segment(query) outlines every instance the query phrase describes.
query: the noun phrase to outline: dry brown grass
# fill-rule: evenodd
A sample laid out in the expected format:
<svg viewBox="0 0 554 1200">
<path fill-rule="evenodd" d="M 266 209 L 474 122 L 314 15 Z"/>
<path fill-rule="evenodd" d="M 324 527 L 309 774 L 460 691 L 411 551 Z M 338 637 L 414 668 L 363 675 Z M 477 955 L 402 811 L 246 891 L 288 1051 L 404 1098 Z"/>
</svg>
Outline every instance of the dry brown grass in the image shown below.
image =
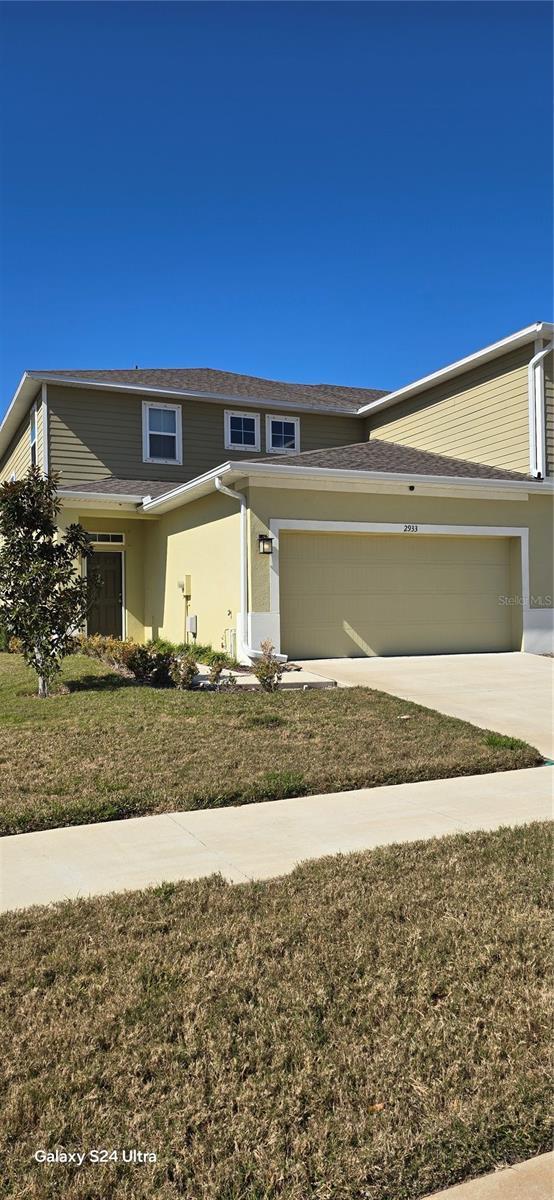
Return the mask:
<svg viewBox="0 0 554 1200">
<path fill-rule="evenodd" d="M 283 880 L 232 887 L 214 879 L 12 914 L 1 919 L 4 1012 L 1 1037 L 9 1093 L 2 1114 L 4 1194 L 23 1200 L 320 1200 L 413 1200 L 441 1187 L 549 1148 L 551 927 L 549 827 L 537 824 L 514 830 L 465 835 L 310 863 Z M 38 1166 L 31 1156 L 39 1149 L 140 1148 L 158 1153 L 157 1165 Z"/>
<path fill-rule="evenodd" d="M 523 743 L 499 737 L 451 717 L 366 688 L 300 692 L 228 694 L 178 692 L 135 686 L 91 660 L 75 656 L 65 662 L 63 681 L 68 691 L 41 702 L 34 696 L 35 678 L 17 656 L 0 655 L 0 833 L 4 834 L 174 810 L 213 807 L 388 784 L 527 767 L 542 762 L 540 754 Z"/>
</svg>

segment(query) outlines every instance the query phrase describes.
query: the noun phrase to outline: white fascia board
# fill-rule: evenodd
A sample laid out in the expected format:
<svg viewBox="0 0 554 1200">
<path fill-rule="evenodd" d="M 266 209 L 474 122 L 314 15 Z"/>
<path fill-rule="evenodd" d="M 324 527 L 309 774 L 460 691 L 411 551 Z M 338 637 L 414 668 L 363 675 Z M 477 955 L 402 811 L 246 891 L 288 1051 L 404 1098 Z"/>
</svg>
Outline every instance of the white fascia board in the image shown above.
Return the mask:
<svg viewBox="0 0 554 1200">
<path fill-rule="evenodd" d="M 276 402 L 275 398 L 262 398 L 244 397 L 238 394 L 214 393 L 190 389 L 167 389 L 137 385 L 113 383 L 106 380 L 95 381 L 64 377 L 60 378 L 53 375 L 32 373 L 30 376 L 37 382 L 44 382 L 58 386 L 69 386 L 87 389 L 122 392 L 128 394 L 137 394 L 170 398 L 196 399 L 212 403 L 217 403 L 257 409 L 278 407 L 295 412 L 302 411 L 355 417 L 360 414 L 354 406 L 350 411 L 340 407 L 327 406 L 323 409 L 320 405 L 288 401 Z"/>
<path fill-rule="evenodd" d="M 430 475 L 418 473 L 394 472 L 314 467 L 302 467 L 285 464 L 265 463 L 234 463 L 229 465 L 233 467 L 241 466 L 241 475 L 279 475 L 310 479 L 315 478 L 343 479 L 347 481 L 385 481 L 411 483 L 417 482 L 433 485 L 454 485 L 458 487 L 472 487 L 499 488 L 508 490 L 533 491 L 541 492 L 554 490 L 554 485 L 549 485 L 547 481 L 508 480 L 475 476 L 467 477 Z"/>
<path fill-rule="evenodd" d="M 359 417 L 389 407 L 402 399 L 407 398 L 468 370 L 482 363 L 503 355 L 542 336 L 551 337 L 554 330 L 552 323 L 539 322 L 525 328 L 468 356 L 400 388 L 379 400 L 373 401 L 357 410 Z"/>
<path fill-rule="evenodd" d="M 280 479 L 297 480 L 301 488 L 303 481 L 339 481 L 364 484 L 370 489 L 372 483 L 395 483 L 424 485 L 429 489 L 444 492 L 445 488 L 471 492 L 477 488 L 486 492 L 518 493 L 524 495 L 531 492 L 554 493 L 554 480 L 540 482 L 469 477 L 442 476 L 388 472 L 319 468 L 303 468 L 281 464 L 230 461 L 155 498 L 145 497 L 140 511 L 149 512 L 164 512 L 195 500 L 211 491 L 216 477 L 227 475 L 227 483 L 239 478 L 247 478 L 249 483 L 258 483 L 263 486 L 264 478 L 271 478 L 272 485 Z"/>
<path fill-rule="evenodd" d="M 153 498 L 149 496 L 143 498 L 142 505 L 142 510 L 146 512 L 157 511 L 164 512 L 195 499 L 215 489 L 215 478 L 233 472 L 233 479 L 247 474 L 251 464 L 240 464 L 244 469 L 234 472 L 235 464 L 228 461 L 213 469 L 178 486 L 163 494 Z"/>
<path fill-rule="evenodd" d="M 141 504 L 143 498 L 142 495 L 132 495 L 108 493 L 92 493 L 89 491 L 79 491 L 72 489 L 67 489 L 59 488 L 58 495 L 65 501 L 77 500 L 81 504 L 86 503 L 93 504 L 100 503 L 103 505 L 110 503 L 115 507 L 119 507 L 123 505 L 134 506 Z"/>
</svg>

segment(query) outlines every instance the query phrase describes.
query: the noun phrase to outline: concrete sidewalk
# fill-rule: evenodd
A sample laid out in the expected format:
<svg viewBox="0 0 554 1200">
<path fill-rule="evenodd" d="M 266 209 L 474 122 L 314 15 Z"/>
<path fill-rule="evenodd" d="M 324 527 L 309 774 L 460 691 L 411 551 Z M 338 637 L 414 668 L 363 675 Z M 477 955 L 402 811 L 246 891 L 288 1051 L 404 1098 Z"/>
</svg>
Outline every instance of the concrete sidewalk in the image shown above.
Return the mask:
<svg viewBox="0 0 554 1200">
<path fill-rule="evenodd" d="M 549 1152 L 513 1166 L 433 1194 L 425 1200 L 552 1200 L 554 1189 L 554 1155 Z"/>
<path fill-rule="evenodd" d="M 0 912 L 70 898 L 148 887 L 166 881 L 193 879 L 219 872 L 231 882 L 272 877 L 290 872 L 300 861 L 331 854 L 369 849 L 383 844 L 429 838 L 459 831 L 490 829 L 550 818 L 552 811 L 553 768 L 548 766 L 518 771 L 383 787 L 212 810 L 173 813 L 10 836 L 0 839 Z"/>
</svg>

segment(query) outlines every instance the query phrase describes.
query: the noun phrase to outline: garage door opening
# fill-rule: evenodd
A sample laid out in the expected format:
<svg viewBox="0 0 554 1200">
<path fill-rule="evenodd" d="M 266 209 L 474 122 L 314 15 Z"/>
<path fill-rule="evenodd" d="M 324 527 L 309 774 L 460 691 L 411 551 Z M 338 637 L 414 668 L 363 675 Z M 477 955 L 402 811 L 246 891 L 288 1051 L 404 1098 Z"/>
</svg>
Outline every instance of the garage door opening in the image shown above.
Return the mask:
<svg viewBox="0 0 554 1200">
<path fill-rule="evenodd" d="M 282 531 L 279 550 L 281 650 L 292 658 L 352 657 L 509 651 L 521 649 L 522 629 L 520 539 L 505 537 L 445 536 Z"/>
</svg>

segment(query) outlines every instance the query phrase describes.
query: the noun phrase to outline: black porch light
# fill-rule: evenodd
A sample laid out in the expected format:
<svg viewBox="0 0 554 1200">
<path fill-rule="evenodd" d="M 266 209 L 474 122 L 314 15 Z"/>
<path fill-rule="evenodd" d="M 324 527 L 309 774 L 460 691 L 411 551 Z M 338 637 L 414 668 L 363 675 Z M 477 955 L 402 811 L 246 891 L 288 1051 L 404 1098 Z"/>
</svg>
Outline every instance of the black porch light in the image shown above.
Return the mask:
<svg viewBox="0 0 554 1200">
<path fill-rule="evenodd" d="M 273 546 L 273 539 L 270 535 L 262 534 L 258 534 L 258 545 L 260 554 L 272 554 Z"/>
</svg>

